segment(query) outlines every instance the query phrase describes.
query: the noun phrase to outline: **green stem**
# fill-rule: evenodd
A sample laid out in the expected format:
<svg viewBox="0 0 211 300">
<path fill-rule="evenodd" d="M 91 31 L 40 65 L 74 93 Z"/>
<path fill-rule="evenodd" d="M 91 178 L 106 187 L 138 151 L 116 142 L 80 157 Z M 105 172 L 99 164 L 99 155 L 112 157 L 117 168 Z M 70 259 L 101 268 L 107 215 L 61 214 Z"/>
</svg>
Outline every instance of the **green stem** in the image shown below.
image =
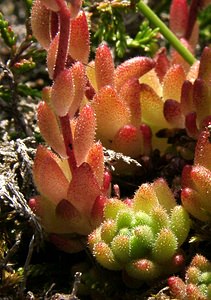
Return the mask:
<svg viewBox="0 0 211 300">
<path fill-rule="evenodd" d="M 146 4 L 141 0 L 137 5 L 138 8 L 147 19 L 157 27 L 158 27 L 163 36 L 164 36 L 175 49 L 191 66 L 196 60 L 195 58 L 188 49 L 184 47 L 177 37 L 173 34 L 171 30 L 168 29 L 168 28 L 160 19 L 149 7 L 147 4 Z"/>
</svg>

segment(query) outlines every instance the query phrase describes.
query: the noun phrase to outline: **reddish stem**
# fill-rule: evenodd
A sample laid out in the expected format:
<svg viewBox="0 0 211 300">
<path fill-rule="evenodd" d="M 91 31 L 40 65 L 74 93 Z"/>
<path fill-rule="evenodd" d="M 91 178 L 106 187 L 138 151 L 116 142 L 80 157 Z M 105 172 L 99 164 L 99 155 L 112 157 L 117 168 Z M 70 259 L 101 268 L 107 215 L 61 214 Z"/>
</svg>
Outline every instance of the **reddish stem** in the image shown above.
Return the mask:
<svg viewBox="0 0 211 300">
<path fill-rule="evenodd" d="M 77 164 L 76 166 L 76 161 L 75 157 L 74 152 L 72 141 L 72 132 L 70 126 L 70 122 L 68 114 L 66 116 L 62 117 L 60 117 L 60 122 L 63 136 L 66 149 L 66 152 L 68 157 L 68 161 L 71 172 L 76 169 Z"/>
<path fill-rule="evenodd" d="M 65 5 L 64 1 L 58 0 L 57 0 L 58 4 L 60 7 L 60 9 L 58 13 L 59 15 L 60 30 L 59 41 L 58 50 L 55 67 L 54 74 L 54 79 L 58 76 L 60 72 L 64 70 L 67 58 L 68 52 L 69 37 L 70 31 L 70 26 L 71 18 L 69 9 Z"/>
<path fill-rule="evenodd" d="M 59 26 L 60 30 L 59 39 L 58 49 L 53 78 L 55 80 L 62 70 L 63 71 L 65 68 L 68 55 L 69 38 L 70 32 L 70 26 L 71 18 L 70 11 L 66 5 L 65 1 L 63 0 L 56 0 L 57 3 L 60 9 L 58 12 Z M 68 114 L 63 117 L 59 118 L 61 126 L 63 136 L 70 169 L 72 172 L 76 167 L 76 161 L 73 148 L 73 138 Z"/>
</svg>

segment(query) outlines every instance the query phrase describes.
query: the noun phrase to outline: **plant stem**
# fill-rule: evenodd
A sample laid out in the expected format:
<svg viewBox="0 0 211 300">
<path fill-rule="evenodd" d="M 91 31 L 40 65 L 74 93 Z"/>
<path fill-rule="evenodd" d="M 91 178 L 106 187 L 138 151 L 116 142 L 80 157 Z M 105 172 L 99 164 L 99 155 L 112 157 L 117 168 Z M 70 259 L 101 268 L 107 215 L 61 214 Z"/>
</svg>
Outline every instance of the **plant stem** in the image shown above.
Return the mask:
<svg viewBox="0 0 211 300">
<path fill-rule="evenodd" d="M 168 28 L 155 13 L 151 10 L 147 4 L 146 4 L 141 0 L 137 5 L 138 10 L 141 11 L 146 18 L 157 27 L 158 27 L 163 36 L 164 36 L 175 49 L 191 66 L 196 60 L 195 58 L 188 49 L 184 47 L 177 37 Z"/>
<path fill-rule="evenodd" d="M 58 76 L 60 72 L 64 70 L 67 58 L 68 52 L 69 35 L 70 29 L 70 21 L 71 23 L 70 17 L 70 13 L 66 8 L 62 7 L 60 8 L 59 15 L 60 29 L 59 40 L 58 51 L 56 59 L 55 69 L 54 72 L 54 79 Z"/>
<path fill-rule="evenodd" d="M 54 80 L 55 80 L 60 73 L 61 72 L 65 69 L 67 61 L 68 53 L 68 49 L 70 29 L 71 17 L 70 12 L 66 5 L 64 0 L 57 0 L 57 3 L 60 8 L 59 13 L 58 11 L 59 29 L 60 29 L 58 49 L 57 55 L 54 72 L 53 76 Z M 76 161 L 73 146 L 73 137 L 70 125 L 69 115 L 68 114 L 62 117 L 59 117 L 59 119 L 61 126 L 62 133 L 64 140 L 66 151 L 68 157 L 68 161 L 71 172 L 76 168 Z M 56 20 L 55 16 L 54 18 L 54 22 Z"/>
</svg>

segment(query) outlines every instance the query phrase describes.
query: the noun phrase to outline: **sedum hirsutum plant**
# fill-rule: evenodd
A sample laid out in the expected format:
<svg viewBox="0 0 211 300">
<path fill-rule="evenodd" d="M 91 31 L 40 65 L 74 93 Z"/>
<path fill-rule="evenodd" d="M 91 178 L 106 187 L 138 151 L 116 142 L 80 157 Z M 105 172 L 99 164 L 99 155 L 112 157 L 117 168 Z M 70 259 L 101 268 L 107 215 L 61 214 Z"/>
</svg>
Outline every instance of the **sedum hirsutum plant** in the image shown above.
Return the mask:
<svg viewBox="0 0 211 300">
<path fill-rule="evenodd" d="M 204 130 L 202 130 L 198 138 L 198 139 L 195 151 L 194 164 L 185 166 L 182 173 L 182 190 L 181 197 L 182 203 L 186 210 L 192 215 L 196 218 L 202 221 L 210 222 L 211 218 L 211 204 L 210 206 L 211 198 L 211 152 L 210 133 L 209 126 L 206 126 Z"/>
<path fill-rule="evenodd" d="M 81 9 L 81 1 L 70 3 L 63 0 L 53 1 L 36 0 L 33 4 L 31 21 L 33 33 L 43 47 L 47 52 L 47 68 L 53 85 L 43 88 L 42 102 L 38 106 L 37 115 L 40 132 L 51 150 L 43 146 L 38 147 L 33 170 L 35 183 L 40 194 L 29 201 L 30 205 L 40 218 L 43 226 L 51 239 L 67 250 L 72 247 L 72 251 L 76 251 L 82 248 L 80 243 L 74 247 L 77 243 L 77 234 L 85 238 L 103 219 L 103 208 L 110 195 L 110 177 L 104 166 L 103 146 L 133 157 L 148 155 L 156 145 L 152 144 L 152 135 L 158 128 L 171 127 L 184 127 L 190 123 L 184 121 L 184 116 L 180 117 L 178 106 L 183 106 L 186 114 L 196 115 L 194 124 L 193 119 L 188 132 L 197 128 L 197 137 L 205 118 L 209 120 L 209 68 L 206 64 L 206 58 L 210 58 L 210 49 L 206 48 L 203 53 L 200 63 L 196 62 L 194 66 L 190 69 L 177 53 L 172 54 L 172 61 L 168 60 L 165 49 L 158 53 L 155 59 L 140 56 L 129 59 L 115 67 L 111 51 L 106 44 L 101 44 L 96 50 L 95 60 L 89 62 L 90 43 L 88 25 L 86 14 Z M 171 28 L 178 34 L 178 16 L 174 17 L 175 6 L 178 1 L 173 1 L 171 15 Z M 188 13 L 184 4 L 182 10 L 184 20 Z M 195 86 L 195 81 L 200 82 L 192 93 L 191 85 Z M 166 104 L 170 98 L 171 105 L 166 108 Z M 180 93 L 183 100 L 179 104 Z M 157 143 L 158 149 L 163 147 Z M 194 43 L 190 40 L 190 46 Z"/>
<path fill-rule="evenodd" d="M 172 296 L 179 300 L 193 300 L 198 299 L 203 300 L 207 300 L 211 299 L 211 265 L 210 261 L 200 254 L 196 254 L 193 258 L 185 273 L 185 278 L 184 282 L 180 277 L 173 276 L 168 279 L 168 283 Z"/>
<path fill-rule="evenodd" d="M 91 251 L 98 263 L 110 270 L 122 270 L 124 277 L 127 283 L 127 278 L 137 279 L 141 282 L 145 282 L 156 279 L 172 272 L 178 271 L 184 262 L 184 257 L 180 249 L 188 235 L 190 227 L 190 220 L 188 214 L 182 206 L 176 204 L 173 194 L 165 181 L 161 178 L 150 184 L 142 184 L 135 194 L 133 198 L 122 201 L 118 199 L 109 199 L 104 208 L 104 222 L 90 234 L 88 240 Z"/>
<path fill-rule="evenodd" d="M 141 119 L 140 89 L 139 78 L 153 68 L 155 63 L 152 59 L 145 57 L 137 57 L 127 60 L 115 68 L 111 52 L 107 45 L 103 44 L 97 48 L 95 60 L 90 63 L 91 68 L 86 71 L 96 92 L 92 100 L 91 105 L 94 109 L 96 115 L 97 125 L 97 136 L 102 142 L 105 147 L 123 153 L 132 157 L 137 157 L 144 153 L 147 154 L 151 151 L 151 136 L 147 133 L 151 130 L 146 125 L 142 124 Z"/>
<path fill-rule="evenodd" d="M 40 195 L 32 198 L 29 203 L 34 212 L 40 217 L 41 223 L 51 240 L 59 247 L 66 251 L 77 252 L 84 248 L 83 239 L 101 221 L 103 205 L 109 192 L 110 177 L 104 166 L 103 148 L 100 142 L 95 141 L 95 133 L 96 121 L 93 109 L 90 105 L 84 104 L 79 115 L 77 113 L 84 96 L 86 85 L 85 69 L 83 63 L 87 62 L 89 50 L 88 36 L 86 31 L 87 25 L 85 14 L 79 11 L 81 3 L 77 1 L 72 4 L 61 1 L 38 1 L 34 2 L 32 10 L 32 28 L 36 37 L 48 51 L 47 62 L 49 74 L 53 81 L 52 86 L 43 89 L 43 100 L 38 107 L 38 124 L 42 135 L 52 150 L 40 145 L 37 150 L 33 167 L 34 180 Z M 81 31 L 86 34 L 81 37 L 86 46 L 75 52 L 76 38 Z M 76 41 L 80 44 L 80 38 Z"/>
<path fill-rule="evenodd" d="M 159 50 L 155 58 L 156 63 L 154 68 L 140 79 L 141 87 L 140 99 L 142 110 L 142 121 L 149 125 L 154 134 L 162 128 L 185 128 L 188 135 L 193 138 L 196 139 L 203 126 L 203 120 L 210 118 L 211 108 L 209 89 L 210 68 L 209 64 L 210 48 L 205 47 L 202 53 L 200 60 L 196 60 L 191 53 L 195 52 L 196 47 L 198 40 L 198 26 L 193 6 L 193 2 L 189 9 L 187 1 L 175 1 L 171 4 L 169 25 L 171 32 L 166 28 L 162 29 L 162 33 L 171 40 L 176 48 L 179 40 L 190 52 L 186 56 L 186 52 L 181 56 L 184 49 L 177 48 L 177 50 L 172 49 L 168 56 L 165 48 Z M 142 3 L 137 7 L 154 21 L 155 16 Z M 161 149 L 161 140 L 154 138 L 153 146 Z M 201 9 L 210 3 L 197 3 Z M 159 25 L 159 20 L 154 24 Z"/>
<path fill-rule="evenodd" d="M 169 295 L 179 300 L 211 299 L 211 268 L 209 260 L 200 255 L 201 239 L 204 243 L 210 240 L 211 203 L 211 47 L 201 49 L 197 46 L 198 36 L 197 12 L 207 6 L 211 1 L 194 0 L 189 3 L 185 0 L 173 0 L 170 9 L 169 30 L 143 1 L 121 3 L 117 1 L 92 3 L 94 8 L 115 7 L 119 14 L 118 7 L 132 5 L 133 9 L 144 14 L 148 21 L 156 26 L 153 32 L 143 23 L 144 32 L 134 38 L 133 43 L 147 37 L 152 41 L 157 29 L 171 46 L 160 48 L 154 57 L 136 56 L 117 63 L 114 57 L 114 49 L 104 41 L 99 45 L 91 45 L 90 32 L 91 23 L 90 10 L 82 7 L 82 0 L 33 0 L 31 12 L 31 28 L 34 36 L 46 53 L 46 65 L 50 83 L 39 94 L 42 98 L 37 107 L 37 125 L 43 139 L 35 154 L 33 168 L 33 177 L 37 192 L 29 200 L 29 206 L 37 217 L 48 239 L 64 252 L 75 253 L 85 250 L 81 255 L 73 255 L 81 262 L 72 262 L 67 268 L 82 275 L 79 290 L 90 293 L 93 299 L 101 299 L 95 293 L 109 291 L 102 299 L 121 298 L 117 291 L 123 287 L 124 299 L 143 299 L 135 293 L 145 293 L 144 289 L 168 278 Z M 24 61 L 31 54 L 29 46 L 36 40 L 29 35 L 25 49 L 23 43 L 14 65 L 8 64 L 14 74 L 34 68 L 33 61 Z M 7 46 L 16 51 L 16 37 L 0 14 L 0 33 Z M 0 243 L 2 281 L 9 262 L 11 253 Z M 31 272 L 27 270 L 34 245 L 33 237 L 24 269 L 24 279 Z M 160 138 L 164 130 L 171 146 L 167 145 L 166 140 Z M 108 36 L 119 37 L 112 29 Z M 127 166 L 125 162 L 135 162 L 135 167 Z M 184 280 L 178 277 L 186 269 Z M 186 264 L 187 259 L 192 261 L 188 268 Z M 123 158 L 124 163 L 118 162 L 118 157 Z M 73 292 L 68 298 L 77 298 Z M 2 162 L 5 151 L 1 150 Z M 130 287 L 138 288 L 131 292 Z M 115 28 L 119 25 L 116 21 Z"/>
</svg>

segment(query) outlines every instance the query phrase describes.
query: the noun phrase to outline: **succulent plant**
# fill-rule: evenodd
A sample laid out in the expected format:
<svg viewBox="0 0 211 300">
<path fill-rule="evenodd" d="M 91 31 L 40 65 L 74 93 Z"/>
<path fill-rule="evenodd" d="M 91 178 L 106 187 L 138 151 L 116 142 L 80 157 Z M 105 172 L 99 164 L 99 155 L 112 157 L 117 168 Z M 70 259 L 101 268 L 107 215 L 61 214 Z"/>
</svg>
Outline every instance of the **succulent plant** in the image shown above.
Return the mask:
<svg viewBox="0 0 211 300">
<path fill-rule="evenodd" d="M 40 195 L 32 198 L 29 203 L 34 212 L 40 217 L 42 225 L 51 240 L 60 248 L 69 252 L 77 252 L 85 247 L 81 240 L 101 222 L 102 218 L 103 207 L 109 194 L 110 176 L 105 169 L 102 143 L 95 141 L 96 120 L 93 109 L 90 105 L 84 103 L 78 115 L 79 109 L 85 93 L 86 82 L 85 69 L 83 63 L 88 61 L 89 45 L 84 35 L 89 31 L 83 30 L 87 25 L 85 14 L 79 11 L 81 2 L 76 0 L 73 4 L 68 4 L 64 1 L 42 1 L 38 0 L 33 3 L 32 14 L 32 28 L 36 37 L 48 51 L 47 63 L 50 77 L 54 80 L 52 86 L 43 89 L 43 101 L 39 103 L 37 116 L 39 128 L 43 137 L 52 150 L 50 150 L 43 146 L 39 146 L 36 153 L 33 170 L 34 180 Z M 85 34 L 81 37 L 85 46 L 79 51 L 75 51 L 76 37 L 80 30 Z M 46 24 L 51 25 L 50 31 Z M 80 46 L 80 37 L 77 41 Z"/>
<path fill-rule="evenodd" d="M 104 222 L 90 234 L 88 240 L 90 248 L 97 261 L 104 267 L 110 270 L 122 270 L 126 281 L 130 278 L 144 282 L 156 279 L 179 269 L 184 264 L 184 257 L 180 249 L 180 247 L 186 239 L 188 235 L 190 226 L 190 220 L 188 214 L 182 206 L 177 205 L 172 193 L 165 180 L 160 178 L 151 184 L 147 183 L 141 185 L 134 195 L 133 199 L 127 199 L 124 201 L 117 199 L 109 199 L 104 208 Z"/>
<path fill-rule="evenodd" d="M 199 60 L 192 61 L 192 66 L 175 50 L 171 50 L 170 56 L 167 56 L 165 48 L 159 50 L 155 58 L 156 64 L 154 68 L 143 76 L 140 80 L 141 86 L 140 99 L 142 111 L 142 122 L 145 122 L 151 128 L 154 137 L 157 131 L 163 128 L 185 128 L 189 136 L 196 140 L 205 120 L 210 119 L 211 113 L 210 91 L 209 83 L 211 71 L 208 63 L 211 51 L 209 47 L 205 47 Z M 198 38 L 198 27 L 196 19 L 194 16 L 193 2 L 189 10 L 187 1 L 172 1 L 170 13 L 170 28 L 178 37 L 184 46 L 194 53 Z M 161 141 L 153 137 L 153 148 L 157 148 L 163 150 Z M 202 8 L 205 3 L 200 3 L 199 7 Z"/>
<path fill-rule="evenodd" d="M 149 154 L 151 150 L 151 139 L 150 130 L 146 125 L 141 123 L 140 90 L 139 78 L 153 68 L 155 63 L 152 59 L 145 57 L 136 57 L 126 61 L 115 68 L 110 48 L 104 43 L 97 48 L 95 60 L 88 63 L 89 59 L 90 42 L 89 37 L 88 25 L 85 13 L 81 12 L 69 23 L 69 38 L 67 42 L 66 65 L 66 69 L 73 64 L 81 62 L 83 65 L 78 66 L 81 70 L 72 70 L 72 74 L 66 70 L 55 80 L 58 73 L 55 68 L 58 63 L 58 54 L 59 44 L 64 44 L 60 35 L 62 29 L 64 31 L 62 35 L 65 37 L 65 30 L 61 28 L 58 33 L 58 21 L 55 16 L 56 12 L 49 9 L 47 3 L 36 0 L 32 9 L 32 28 L 35 36 L 40 42 L 43 47 L 48 50 L 47 63 L 50 78 L 54 79 L 55 82 L 52 88 L 52 102 L 54 109 L 58 109 L 59 115 L 64 115 L 68 112 L 70 117 L 73 117 L 77 110 L 84 106 L 84 102 L 91 104 L 96 116 L 97 126 L 97 139 L 100 139 L 103 145 L 108 148 L 132 157 L 137 157 L 143 154 Z M 77 85 L 74 99 L 70 107 L 68 99 L 74 91 L 67 92 L 67 85 Z M 58 85 L 60 85 L 60 93 L 55 92 Z M 71 75 L 73 78 L 73 83 L 71 83 Z M 63 93 L 62 102 L 60 99 Z M 73 66 L 73 69 L 78 68 Z M 45 27 L 43 31 L 43 24 Z"/>
<path fill-rule="evenodd" d="M 111 52 L 106 44 L 102 44 L 97 48 L 95 60 L 90 63 L 91 68 L 87 68 L 87 74 L 96 92 L 92 100 L 91 104 L 95 111 L 97 122 L 97 136 L 102 142 L 105 147 L 132 157 L 137 157 L 144 153 L 147 154 L 151 151 L 151 136 L 147 133 L 151 130 L 141 123 L 140 87 L 139 78 L 153 68 L 155 63 L 152 59 L 145 57 L 137 57 L 127 60 L 115 68 Z"/>
<path fill-rule="evenodd" d="M 210 131 L 207 125 L 204 130 L 202 130 L 198 138 L 195 152 L 194 165 L 186 165 L 183 170 L 182 175 L 182 190 L 181 197 L 182 203 L 185 209 L 192 215 L 196 218 L 202 221 L 211 221 L 211 205 L 210 207 L 211 199 L 211 154 Z"/>
<path fill-rule="evenodd" d="M 211 299 L 211 263 L 203 256 L 197 253 L 192 260 L 186 271 L 185 276 L 185 282 L 179 277 L 173 276 L 168 279 L 168 283 L 172 296 L 179 300 L 193 300 L 198 299 L 203 300 L 207 300 Z"/>
</svg>

